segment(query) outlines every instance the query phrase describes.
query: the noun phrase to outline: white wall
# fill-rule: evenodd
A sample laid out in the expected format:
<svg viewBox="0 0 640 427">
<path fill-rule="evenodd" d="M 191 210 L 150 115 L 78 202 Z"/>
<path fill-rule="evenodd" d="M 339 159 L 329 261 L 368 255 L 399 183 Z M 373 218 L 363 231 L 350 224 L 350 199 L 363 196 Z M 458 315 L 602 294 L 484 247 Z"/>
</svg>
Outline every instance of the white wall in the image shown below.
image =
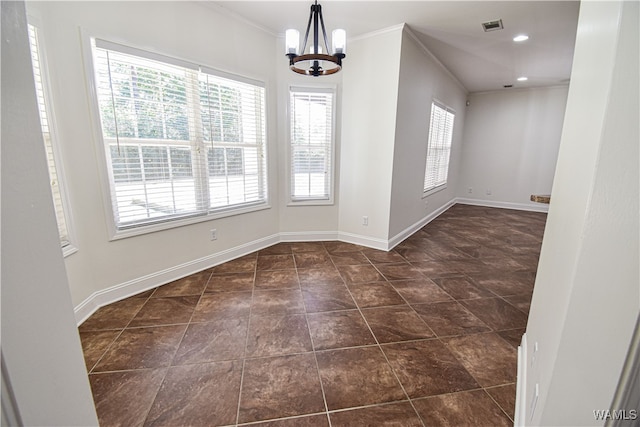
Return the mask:
<svg viewBox="0 0 640 427">
<path fill-rule="evenodd" d="M 305 76 L 292 72 L 289 68 L 289 61 L 285 55 L 284 38 L 279 36 L 276 40 L 276 50 L 274 55 L 276 61 L 278 88 L 278 122 L 277 143 L 279 166 L 277 173 L 279 181 L 278 187 L 279 199 L 279 228 L 284 238 L 292 240 L 336 239 L 338 231 L 338 220 L 339 202 L 341 129 L 342 115 L 341 86 L 343 71 L 330 76 L 314 77 Z M 290 203 L 289 146 L 289 128 L 288 105 L 289 87 L 293 85 L 305 87 L 334 87 L 336 91 L 335 137 L 334 192 L 334 203 L 330 205 L 294 205 Z M 348 67 L 353 64 L 350 52 L 350 45 L 345 63 Z M 304 35 L 305 27 L 297 29 Z"/>
<path fill-rule="evenodd" d="M 345 69 L 337 75 L 322 80 L 295 75 L 288 70 L 282 39 L 233 17 L 217 6 L 188 2 L 142 2 L 33 2 L 28 5 L 29 13 L 40 19 L 53 92 L 52 100 L 64 164 L 78 252 L 65 258 L 72 298 L 79 320 L 101 305 L 194 272 L 282 240 L 340 239 L 382 248 L 395 245 L 449 204 L 466 184 L 458 175 L 486 163 L 463 151 L 475 146 L 464 136 L 474 132 L 462 129 L 469 113 L 464 104 L 465 90 L 413 37 L 404 24 L 349 41 Z M 110 242 L 106 213 L 110 208 L 99 173 L 101 146 L 90 107 L 94 101 L 86 83 L 86 40 L 93 35 L 265 81 L 267 85 L 267 117 L 270 209 L 195 224 Z M 337 86 L 335 204 L 326 206 L 289 206 L 287 93 L 290 84 Z M 448 189 L 421 199 L 429 109 L 434 97 L 457 110 Z M 532 175 L 539 181 L 550 180 L 550 162 L 538 142 L 562 122 L 557 116 L 563 88 L 526 95 L 527 123 L 533 136 L 524 135 L 520 147 L 531 156 L 544 156 L 546 161 L 529 161 L 522 181 L 530 184 Z M 218 241 L 209 241 L 209 229 L 218 230 Z M 535 119 L 544 121 L 543 131 L 534 126 Z M 519 182 L 508 173 L 502 181 Z M 379 61 L 379 51 L 385 51 L 385 61 Z M 523 193 L 526 200 L 532 192 L 528 187 Z M 362 216 L 368 216 L 368 226 L 362 225 Z"/>
<path fill-rule="evenodd" d="M 274 37 L 256 28 L 196 2 L 44 2 L 29 4 L 29 12 L 40 17 L 53 92 L 52 101 L 56 113 L 58 137 L 64 161 L 79 251 L 65 259 L 73 302 L 77 306 L 93 294 L 123 284 L 129 285 L 123 292 L 155 286 L 206 267 L 217 260 L 214 255 L 278 234 L 278 162 L 276 144 L 276 59 L 285 60 L 274 55 Z M 181 227 L 116 241 L 109 241 L 104 197 L 98 170 L 100 166 L 96 151 L 100 149 L 89 107 L 94 101 L 88 91 L 83 56 L 84 35 L 92 35 L 150 50 L 265 81 L 267 90 L 267 127 L 269 146 L 269 192 L 272 197 L 271 209 Z M 212 242 L 209 238 L 210 228 L 217 228 L 219 240 Z"/>
<path fill-rule="evenodd" d="M 343 113 L 340 160 L 339 229 L 347 238 L 360 239 L 371 245 L 385 244 L 388 238 L 393 164 L 393 153 L 395 141 L 399 70 L 402 36 L 402 25 L 378 32 L 356 40 L 350 40 L 348 48 L 348 61 L 352 65 L 343 69 Z M 362 216 L 368 216 L 368 226 L 362 225 Z M 380 60 L 379 52 L 384 52 L 384 60 Z"/>
<path fill-rule="evenodd" d="M 530 89 L 513 89 L 473 94 L 469 95 L 461 166 L 457 192 L 458 196 L 477 203 L 525 209 L 546 209 L 546 205 L 541 205 L 530 201 L 531 194 L 550 194 L 552 186 L 568 91 L 568 86 Z"/>
<path fill-rule="evenodd" d="M 519 379 L 519 389 L 524 392 L 519 398 L 523 411 L 519 418 L 527 425 L 602 425 L 603 421 L 595 420 L 593 410 L 630 410 L 639 408 L 610 408 L 640 307 L 639 246 L 639 99 L 639 6 L 638 2 L 611 1 L 607 2 L 583 2 L 581 6 L 573 68 L 565 119 L 548 217 L 526 335 L 527 352 L 521 366 L 526 367 L 526 376 Z M 536 383 L 541 389 L 534 413 L 530 408 Z M 539 349 L 534 357 L 532 352 L 536 342 Z"/>
<path fill-rule="evenodd" d="M 2 396 L 3 420 L 7 421 L 6 404 L 12 396 L 22 425 L 57 426 L 86 426 L 98 424 L 85 367 L 71 302 L 58 235 L 43 141 L 40 129 L 28 43 L 25 11 L 23 2 L 1 2 L 1 17 L 2 113 L 1 180 L 2 202 L 1 216 L 2 346 L 3 392 Z M 13 389 L 13 396 L 8 395 L 3 386 L 8 381 Z"/>
<path fill-rule="evenodd" d="M 393 238 L 408 229 L 413 231 L 423 225 L 423 221 L 456 197 L 456 184 L 460 168 L 460 152 L 465 119 L 465 110 L 466 90 L 426 49 L 413 34 L 409 27 L 405 26 L 403 31 L 397 108 L 390 211 L 389 236 Z M 447 188 L 423 199 L 423 189 L 431 104 L 435 98 L 456 111 Z"/>
</svg>

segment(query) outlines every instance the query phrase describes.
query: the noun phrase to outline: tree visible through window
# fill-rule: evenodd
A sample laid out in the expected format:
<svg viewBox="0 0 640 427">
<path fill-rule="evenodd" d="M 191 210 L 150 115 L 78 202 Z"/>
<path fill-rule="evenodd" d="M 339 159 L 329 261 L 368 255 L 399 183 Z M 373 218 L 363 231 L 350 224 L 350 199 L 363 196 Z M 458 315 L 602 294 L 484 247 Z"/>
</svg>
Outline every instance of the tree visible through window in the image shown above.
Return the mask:
<svg viewBox="0 0 640 427">
<path fill-rule="evenodd" d="M 449 163 L 452 140 L 453 127 L 455 115 L 452 109 L 433 101 L 431 111 L 430 124 L 427 151 L 424 184 L 424 191 L 425 193 L 446 185 L 447 181 Z"/>
<path fill-rule="evenodd" d="M 185 217 L 206 215 L 220 211 L 266 202 L 266 180 L 264 106 L 264 88 L 260 83 L 236 80 L 200 70 L 198 66 L 95 39 L 94 50 L 98 103 L 107 158 L 116 228 L 122 229 Z"/>
</svg>

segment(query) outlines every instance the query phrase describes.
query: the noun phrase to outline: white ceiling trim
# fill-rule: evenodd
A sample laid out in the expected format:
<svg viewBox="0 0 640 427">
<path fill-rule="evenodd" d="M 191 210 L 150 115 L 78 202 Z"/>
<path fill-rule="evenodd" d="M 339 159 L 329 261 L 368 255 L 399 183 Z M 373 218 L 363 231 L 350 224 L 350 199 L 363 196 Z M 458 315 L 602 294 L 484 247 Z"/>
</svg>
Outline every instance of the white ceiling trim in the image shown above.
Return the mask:
<svg viewBox="0 0 640 427">
<path fill-rule="evenodd" d="M 209 9 L 232 18 L 237 21 L 245 24 L 255 28 L 271 36 L 278 38 L 280 35 L 274 32 L 268 28 L 259 24 L 254 21 L 247 18 L 235 12 L 230 10 L 222 5 L 209 1 L 203 0 L 199 0 L 196 2 Z"/>
<path fill-rule="evenodd" d="M 470 92 L 451 71 L 430 51 L 421 41 L 410 27 L 408 24 L 404 24 L 404 30 L 418 45 L 448 76 L 462 89 L 463 89 L 467 95 Z"/>
<path fill-rule="evenodd" d="M 565 88 L 569 86 L 569 83 L 565 84 L 559 84 L 548 86 L 544 86 L 512 88 L 507 88 L 497 89 L 468 93 L 468 95 L 479 95 L 490 94 L 498 92 L 505 92 L 505 90 L 512 92 L 519 92 L 534 91 L 542 89 Z"/>
<path fill-rule="evenodd" d="M 388 27 L 366 33 L 354 37 L 350 37 L 349 40 L 356 41 L 373 37 L 402 29 L 406 24 L 402 23 Z"/>
</svg>

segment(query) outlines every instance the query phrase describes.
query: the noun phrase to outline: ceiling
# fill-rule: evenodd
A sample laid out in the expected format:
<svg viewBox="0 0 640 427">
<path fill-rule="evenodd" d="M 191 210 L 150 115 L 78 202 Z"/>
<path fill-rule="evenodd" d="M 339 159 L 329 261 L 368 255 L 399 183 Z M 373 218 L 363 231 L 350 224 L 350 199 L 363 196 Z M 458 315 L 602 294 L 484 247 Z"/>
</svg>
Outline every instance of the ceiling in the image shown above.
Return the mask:
<svg viewBox="0 0 640 427">
<path fill-rule="evenodd" d="M 478 92 L 504 89 L 504 85 L 511 85 L 515 88 L 548 86 L 568 83 L 570 76 L 579 10 L 578 1 L 380 1 L 355 1 L 321 0 L 328 36 L 334 28 L 344 28 L 347 32 L 348 40 L 406 22 L 420 40 L 456 77 L 469 92 Z M 276 36 L 283 36 L 286 29 L 295 28 L 304 34 L 312 0 L 295 0 L 291 1 L 206 1 L 208 5 L 240 17 Z M 484 33 L 482 22 L 502 19 L 504 29 Z M 528 34 L 529 40 L 517 44 L 511 39 L 518 34 Z M 344 67 L 359 65 L 349 63 L 347 43 L 347 55 Z M 520 76 L 529 77 L 526 82 L 515 81 Z"/>
</svg>

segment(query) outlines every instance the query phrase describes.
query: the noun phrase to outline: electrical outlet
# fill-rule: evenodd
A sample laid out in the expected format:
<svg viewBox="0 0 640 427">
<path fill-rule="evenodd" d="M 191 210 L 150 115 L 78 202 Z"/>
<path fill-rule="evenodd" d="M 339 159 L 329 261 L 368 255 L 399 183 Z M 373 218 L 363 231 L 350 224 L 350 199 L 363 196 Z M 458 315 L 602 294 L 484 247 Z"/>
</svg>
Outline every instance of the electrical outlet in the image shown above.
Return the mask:
<svg viewBox="0 0 640 427">
<path fill-rule="evenodd" d="M 368 216 L 363 216 L 362 219 L 362 225 L 364 226 L 368 226 L 368 222 L 369 222 Z"/>
<path fill-rule="evenodd" d="M 468 188 L 468 193 L 471 194 L 473 193 L 473 188 L 471 187 Z"/>
<path fill-rule="evenodd" d="M 211 229 L 210 232 L 210 240 L 213 241 L 217 240 L 217 229 Z"/>
<path fill-rule="evenodd" d="M 492 191 L 491 189 L 487 189 L 486 191 L 486 195 L 492 195 Z"/>
</svg>

